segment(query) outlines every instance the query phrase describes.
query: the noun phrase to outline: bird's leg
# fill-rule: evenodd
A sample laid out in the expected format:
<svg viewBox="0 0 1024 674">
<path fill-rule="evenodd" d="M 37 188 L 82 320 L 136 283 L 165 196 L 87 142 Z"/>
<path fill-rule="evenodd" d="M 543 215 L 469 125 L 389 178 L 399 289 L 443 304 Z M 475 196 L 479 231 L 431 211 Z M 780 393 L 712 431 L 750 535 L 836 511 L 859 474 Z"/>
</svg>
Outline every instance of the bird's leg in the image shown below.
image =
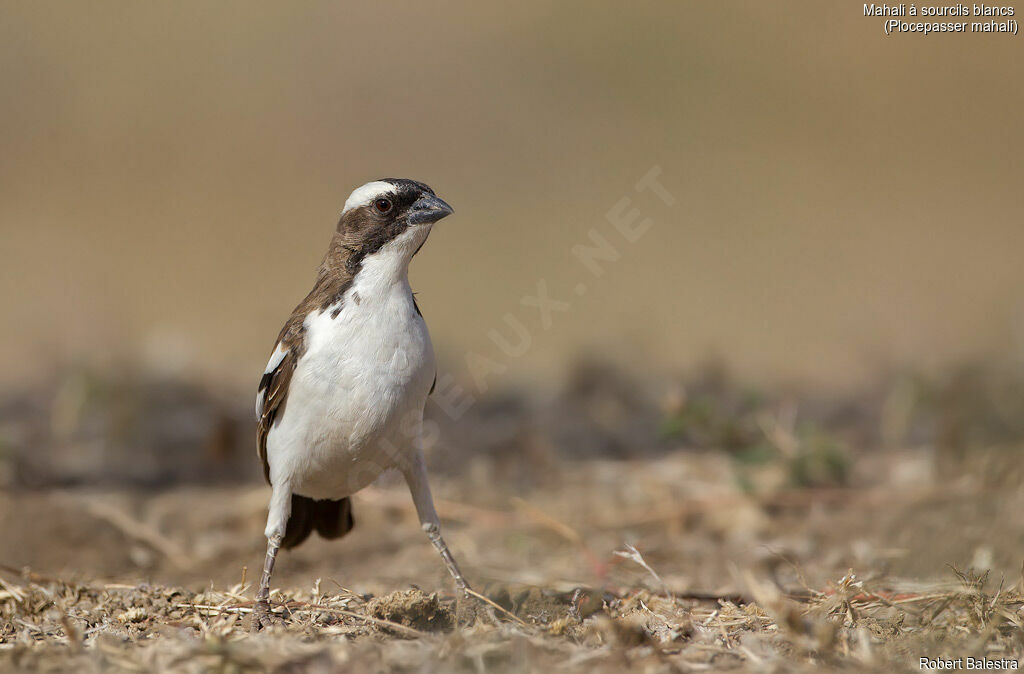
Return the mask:
<svg viewBox="0 0 1024 674">
<path fill-rule="evenodd" d="M 422 524 L 422 528 L 432 543 L 439 553 L 449 572 L 452 576 L 454 580 L 457 593 L 463 596 L 468 596 L 469 586 L 461 572 L 440 532 L 439 524 L 431 522 Z"/>
<path fill-rule="evenodd" d="M 269 601 L 271 576 L 279 549 L 283 538 L 290 512 L 291 496 L 290 489 L 284 488 L 275 488 L 271 500 L 267 526 L 265 532 L 268 542 L 263 570 L 255 596 L 255 602 L 252 615 L 250 630 L 255 632 L 273 623 L 275 619 L 271 613 Z"/>
<path fill-rule="evenodd" d="M 258 588 L 255 597 L 256 601 L 253 612 L 251 630 L 258 631 L 271 622 L 271 618 L 269 600 L 271 576 L 282 538 L 279 534 L 268 538 L 268 545 L 263 570 Z"/>
<path fill-rule="evenodd" d="M 454 580 L 458 596 L 463 597 L 468 595 L 469 586 L 461 572 L 440 532 L 440 521 L 435 508 L 428 481 L 422 452 L 418 451 L 410 465 L 402 471 L 408 484 L 423 530 L 440 555 L 444 563 Z"/>
</svg>

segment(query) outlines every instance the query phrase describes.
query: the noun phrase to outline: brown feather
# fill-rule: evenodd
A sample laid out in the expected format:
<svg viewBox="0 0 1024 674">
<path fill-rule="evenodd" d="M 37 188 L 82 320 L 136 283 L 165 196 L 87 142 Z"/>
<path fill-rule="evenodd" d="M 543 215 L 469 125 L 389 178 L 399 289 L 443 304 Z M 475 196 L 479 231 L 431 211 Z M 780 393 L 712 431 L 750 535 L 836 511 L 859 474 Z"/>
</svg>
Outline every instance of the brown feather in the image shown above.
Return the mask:
<svg viewBox="0 0 1024 674">
<path fill-rule="evenodd" d="M 278 335 L 275 350 L 279 347 L 287 352 L 276 367 L 262 376 L 257 390 L 264 395 L 258 412 L 257 451 L 266 481 L 271 484 L 267 447 L 269 431 L 282 418 L 285 411 L 290 383 L 298 362 L 306 349 L 305 319 L 311 313 L 324 311 L 332 305 L 337 305 L 333 315 L 340 313 L 340 304 L 366 256 L 375 252 L 408 227 L 404 217 L 397 217 L 399 212 L 409 207 L 422 192 L 433 193 L 428 186 L 408 180 L 386 179 L 396 185 L 395 212 L 386 218 L 367 206 L 343 213 L 318 272 L 313 289 L 294 310 Z M 326 538 L 336 538 L 348 532 L 354 525 L 350 498 L 318 501 L 293 493 L 291 514 L 282 546 L 288 548 L 298 545 L 314 530 Z"/>
<path fill-rule="evenodd" d="M 270 484 L 269 467 L 266 443 L 270 430 L 282 417 L 286 405 L 289 385 L 298 361 L 306 349 L 304 323 L 306 316 L 315 311 L 323 311 L 333 304 L 339 303 L 350 285 L 354 275 L 347 271 L 347 262 L 351 252 L 343 243 L 343 235 L 337 232 L 332 239 L 331 246 L 320 267 L 314 288 L 294 310 L 279 334 L 275 347 L 285 349 L 287 353 L 275 369 L 263 375 L 258 388 L 264 395 L 258 421 L 257 436 L 257 448 L 265 478 Z"/>
</svg>

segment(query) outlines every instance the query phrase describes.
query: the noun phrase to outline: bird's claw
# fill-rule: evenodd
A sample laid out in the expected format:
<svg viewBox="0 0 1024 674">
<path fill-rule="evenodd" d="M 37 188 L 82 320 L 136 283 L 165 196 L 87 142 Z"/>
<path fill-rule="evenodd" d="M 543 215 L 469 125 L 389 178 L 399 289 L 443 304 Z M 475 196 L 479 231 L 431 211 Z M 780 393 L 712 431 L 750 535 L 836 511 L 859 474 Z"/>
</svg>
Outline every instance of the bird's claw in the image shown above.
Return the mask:
<svg viewBox="0 0 1024 674">
<path fill-rule="evenodd" d="M 478 617 L 480 606 L 479 601 L 470 590 L 469 586 L 463 583 L 456 583 L 455 590 L 455 610 L 456 624 L 460 626 L 468 626 L 474 622 Z"/>
<path fill-rule="evenodd" d="M 284 621 L 279 617 L 275 615 L 271 612 L 269 603 L 265 601 L 257 601 L 254 607 L 251 615 L 250 632 L 254 633 L 258 632 L 267 627 L 283 625 Z"/>
</svg>

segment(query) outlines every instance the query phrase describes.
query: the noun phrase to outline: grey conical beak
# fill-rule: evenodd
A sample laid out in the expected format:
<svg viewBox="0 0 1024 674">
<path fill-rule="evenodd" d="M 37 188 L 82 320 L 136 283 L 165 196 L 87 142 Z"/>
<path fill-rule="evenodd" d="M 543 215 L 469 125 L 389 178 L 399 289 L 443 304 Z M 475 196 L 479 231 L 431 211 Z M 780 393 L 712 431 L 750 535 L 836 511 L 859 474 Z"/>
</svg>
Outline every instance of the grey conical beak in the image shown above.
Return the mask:
<svg viewBox="0 0 1024 674">
<path fill-rule="evenodd" d="M 433 223 L 453 213 L 452 207 L 443 200 L 436 196 L 432 195 L 424 195 L 415 201 L 409 211 L 408 220 L 410 224 L 416 224 Z"/>
</svg>

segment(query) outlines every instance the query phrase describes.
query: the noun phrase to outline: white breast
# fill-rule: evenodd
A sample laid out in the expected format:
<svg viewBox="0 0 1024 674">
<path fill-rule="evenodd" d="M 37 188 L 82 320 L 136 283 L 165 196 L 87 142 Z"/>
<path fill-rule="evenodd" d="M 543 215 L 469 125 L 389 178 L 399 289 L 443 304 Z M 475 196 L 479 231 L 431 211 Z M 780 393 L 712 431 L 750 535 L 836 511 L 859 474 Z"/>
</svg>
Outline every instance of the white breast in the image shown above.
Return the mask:
<svg viewBox="0 0 1024 674">
<path fill-rule="evenodd" d="M 300 358 L 290 384 L 284 415 L 268 436 L 268 456 L 273 484 L 286 479 L 295 493 L 315 498 L 338 498 L 356 492 L 416 449 L 423 408 L 435 373 L 434 354 L 425 323 L 416 310 L 410 288 L 402 273 L 396 283 L 391 271 L 367 259 L 341 303 L 306 318 L 306 350 Z"/>
</svg>

